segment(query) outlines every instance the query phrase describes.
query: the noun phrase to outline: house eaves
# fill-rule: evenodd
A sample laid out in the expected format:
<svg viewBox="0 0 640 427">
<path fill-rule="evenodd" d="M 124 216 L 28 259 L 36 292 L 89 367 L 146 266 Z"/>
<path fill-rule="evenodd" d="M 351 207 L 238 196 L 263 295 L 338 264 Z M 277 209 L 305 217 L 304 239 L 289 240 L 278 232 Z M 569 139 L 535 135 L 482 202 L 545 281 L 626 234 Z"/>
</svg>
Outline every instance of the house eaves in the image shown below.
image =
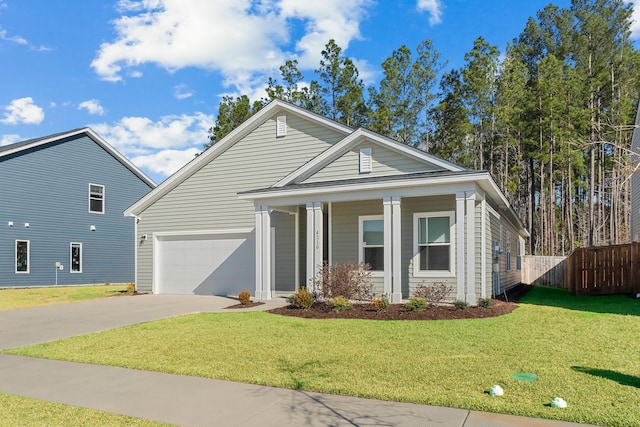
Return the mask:
<svg viewBox="0 0 640 427">
<path fill-rule="evenodd" d="M 154 203 L 206 165 L 213 161 L 223 153 L 257 128 L 277 112 L 284 111 L 302 117 L 315 123 L 347 135 L 353 132 L 354 129 L 302 108 L 281 100 L 276 99 L 260 110 L 214 145 L 191 161 L 160 184 L 157 188 L 150 192 L 125 210 L 124 214 L 128 216 L 137 216 Z"/>
<path fill-rule="evenodd" d="M 0 147 L 0 158 L 18 154 L 21 152 L 39 147 L 65 139 L 84 134 L 105 150 L 151 188 L 156 188 L 156 183 L 138 168 L 130 161 L 90 128 L 80 128 L 65 132 L 53 134 L 48 136 L 36 138 Z"/>
</svg>

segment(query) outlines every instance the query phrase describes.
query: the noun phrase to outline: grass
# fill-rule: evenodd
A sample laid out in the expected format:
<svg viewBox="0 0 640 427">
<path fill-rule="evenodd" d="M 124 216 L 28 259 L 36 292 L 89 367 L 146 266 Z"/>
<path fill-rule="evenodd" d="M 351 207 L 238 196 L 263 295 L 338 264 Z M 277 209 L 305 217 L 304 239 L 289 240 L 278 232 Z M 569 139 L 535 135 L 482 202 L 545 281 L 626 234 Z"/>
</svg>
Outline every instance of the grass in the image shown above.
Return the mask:
<svg viewBox="0 0 640 427">
<path fill-rule="evenodd" d="M 67 303 L 92 299 L 96 299 L 121 294 L 126 290 L 126 285 L 98 285 L 94 286 L 68 286 L 52 287 L 22 288 L 0 289 L 0 311 L 5 311 L 42 306 Z"/>
<path fill-rule="evenodd" d="M 535 287 L 515 312 L 501 317 L 481 320 L 419 321 L 317 320 L 277 316 L 262 312 L 196 314 L 157 321 L 13 350 L 8 353 L 125 367 L 332 393 L 578 422 L 608 426 L 640 425 L 637 396 L 640 391 L 640 301 L 622 297 L 571 298 L 565 291 Z M 539 379 L 532 383 L 514 380 L 510 377 L 517 372 L 536 373 Z M 502 385 L 505 396 L 492 398 L 486 393 L 493 384 Z M 569 403 L 566 409 L 551 408 L 549 404 L 554 397 L 561 397 Z"/>
<path fill-rule="evenodd" d="M 79 427 L 107 426 L 133 426 L 138 427 L 169 426 L 169 424 L 163 424 L 141 419 L 94 410 L 49 402 L 7 394 L 0 393 L 0 426 L 10 427 L 19 426 L 27 427 L 34 426 L 75 426 Z"/>
</svg>

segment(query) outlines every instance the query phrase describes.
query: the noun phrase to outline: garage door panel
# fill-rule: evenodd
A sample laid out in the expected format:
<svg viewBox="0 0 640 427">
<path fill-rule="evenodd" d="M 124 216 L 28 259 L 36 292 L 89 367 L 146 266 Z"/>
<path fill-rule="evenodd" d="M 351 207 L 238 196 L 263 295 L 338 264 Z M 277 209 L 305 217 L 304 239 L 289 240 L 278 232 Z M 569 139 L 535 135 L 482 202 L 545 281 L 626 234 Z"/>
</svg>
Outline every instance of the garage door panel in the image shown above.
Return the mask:
<svg viewBox="0 0 640 427">
<path fill-rule="evenodd" d="M 252 290 L 255 286 L 255 246 L 253 234 L 223 234 L 221 235 L 181 236 L 161 237 L 158 242 L 159 250 L 158 293 L 216 295 L 236 295 L 243 290 Z"/>
</svg>

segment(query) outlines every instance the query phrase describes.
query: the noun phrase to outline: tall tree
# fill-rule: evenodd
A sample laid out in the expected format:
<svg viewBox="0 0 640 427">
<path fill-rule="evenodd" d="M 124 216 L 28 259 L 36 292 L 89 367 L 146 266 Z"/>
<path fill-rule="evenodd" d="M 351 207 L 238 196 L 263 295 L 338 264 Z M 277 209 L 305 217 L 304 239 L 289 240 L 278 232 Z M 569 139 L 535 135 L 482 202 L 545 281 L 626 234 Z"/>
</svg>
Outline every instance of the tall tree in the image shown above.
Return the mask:
<svg viewBox="0 0 640 427">
<path fill-rule="evenodd" d="M 234 99 L 233 96 L 225 95 L 219 105 L 217 118 L 214 126 L 209 129 L 209 142 L 203 145 L 205 150 L 212 146 L 262 108 L 263 105 L 261 101 L 256 101 L 252 103 L 249 99 L 247 95 L 243 95 Z"/>
<path fill-rule="evenodd" d="M 433 131 L 433 118 L 434 110 L 432 105 L 437 95 L 434 91 L 437 84 L 438 73 L 445 67 L 447 61 L 441 62 L 440 55 L 435 49 L 431 40 L 427 39 L 418 45 L 417 50 L 417 57 L 414 64 L 413 74 L 414 84 L 418 91 L 422 104 L 424 117 L 423 130 L 420 144 L 425 151 L 430 152 L 430 135 Z"/>
</svg>

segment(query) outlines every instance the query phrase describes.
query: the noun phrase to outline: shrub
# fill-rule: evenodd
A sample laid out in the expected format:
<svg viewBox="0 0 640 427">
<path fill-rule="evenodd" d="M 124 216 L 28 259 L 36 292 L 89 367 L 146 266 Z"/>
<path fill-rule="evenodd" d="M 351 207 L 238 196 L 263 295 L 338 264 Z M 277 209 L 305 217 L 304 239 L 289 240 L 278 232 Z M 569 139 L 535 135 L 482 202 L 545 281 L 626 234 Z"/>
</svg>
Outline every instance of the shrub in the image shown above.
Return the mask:
<svg viewBox="0 0 640 427">
<path fill-rule="evenodd" d="M 135 283 L 128 283 L 126 286 L 126 293 L 129 294 L 134 294 L 135 292 Z"/>
<path fill-rule="evenodd" d="M 297 308 L 308 309 L 313 305 L 313 297 L 306 289 L 301 287 L 296 293 L 286 299 L 288 303 Z"/>
<path fill-rule="evenodd" d="M 352 305 L 348 299 L 344 297 L 341 296 L 337 296 L 330 299 L 327 304 L 332 310 L 333 311 L 341 311 L 345 310 L 353 308 L 352 307 Z"/>
<path fill-rule="evenodd" d="M 238 294 L 238 297 L 240 304 L 245 305 L 246 305 L 250 302 L 251 296 L 251 295 L 248 291 L 244 290 Z"/>
<path fill-rule="evenodd" d="M 386 294 L 384 294 L 379 297 L 380 298 L 376 298 L 372 301 L 374 306 L 377 311 L 383 311 L 387 309 L 389 305 L 389 300 Z"/>
<path fill-rule="evenodd" d="M 480 298 L 478 301 L 478 305 L 483 308 L 488 308 L 492 306 L 493 302 L 494 301 L 490 298 Z"/>
<path fill-rule="evenodd" d="M 461 300 L 457 300 L 454 302 L 454 306 L 456 309 L 463 310 L 468 306 L 468 303 L 465 301 Z"/>
<path fill-rule="evenodd" d="M 404 307 L 411 311 L 422 311 L 426 309 L 427 303 L 426 299 L 422 297 L 411 297 L 408 302 L 404 304 Z"/>
<path fill-rule="evenodd" d="M 363 301 L 370 301 L 372 298 L 373 285 L 371 281 L 371 275 L 370 266 L 365 263 L 355 263 L 346 262 L 329 265 L 325 263 L 315 279 L 313 284 L 315 293 L 322 299 L 326 300 L 340 296 L 348 300 Z"/>
<path fill-rule="evenodd" d="M 442 303 L 449 294 L 450 292 L 450 287 L 443 282 L 436 282 L 426 285 L 424 281 L 415 288 L 414 295 L 417 297 L 424 298 L 429 306 L 434 306 Z"/>
</svg>

